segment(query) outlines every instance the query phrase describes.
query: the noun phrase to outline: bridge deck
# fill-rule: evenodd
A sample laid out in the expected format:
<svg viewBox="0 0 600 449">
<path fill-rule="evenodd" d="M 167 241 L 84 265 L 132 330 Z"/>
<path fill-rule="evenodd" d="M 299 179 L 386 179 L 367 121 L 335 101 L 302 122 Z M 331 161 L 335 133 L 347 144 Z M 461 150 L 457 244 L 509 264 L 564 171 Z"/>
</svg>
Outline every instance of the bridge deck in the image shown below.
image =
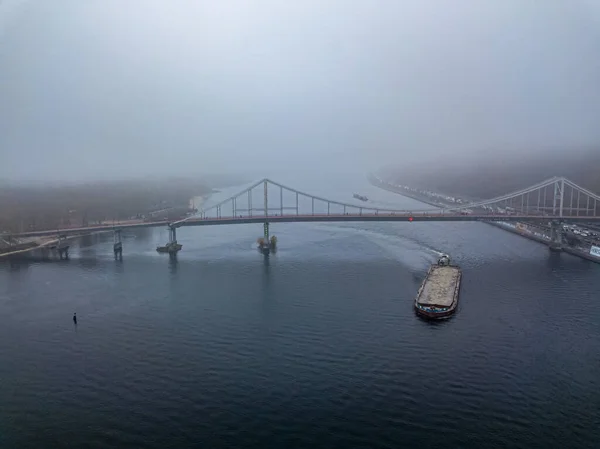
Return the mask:
<svg viewBox="0 0 600 449">
<path fill-rule="evenodd" d="M 529 222 L 550 221 L 555 219 L 551 217 L 520 215 L 505 215 L 481 214 L 475 215 L 441 214 L 382 214 L 340 215 L 329 214 L 301 215 L 257 216 L 249 217 L 193 218 L 174 224 L 178 227 L 254 223 L 262 223 L 266 221 L 273 223 L 318 222 L 422 222 L 462 222 L 473 221 L 488 222 L 492 221 L 509 222 Z M 586 217 L 571 217 L 567 220 L 583 222 L 600 221 L 600 218 Z"/>
<path fill-rule="evenodd" d="M 428 214 L 406 214 L 394 213 L 392 214 L 358 214 L 350 215 L 336 214 L 294 215 L 252 216 L 211 218 L 192 218 L 175 223 L 170 223 L 166 221 L 162 221 L 122 225 L 98 226 L 55 230 L 33 231 L 14 235 L 20 237 L 47 236 L 61 234 L 69 235 L 76 234 L 83 234 L 121 229 L 130 229 L 154 227 L 165 227 L 170 225 L 176 227 L 263 223 L 267 221 L 274 223 L 339 222 L 406 222 L 410 220 L 414 222 L 472 222 L 476 221 L 483 222 L 497 221 L 504 222 L 530 222 L 549 221 L 556 218 L 551 217 L 520 215 L 475 214 L 469 215 L 432 213 Z M 600 222 L 600 217 L 589 217 L 581 216 L 564 218 L 570 222 Z"/>
<path fill-rule="evenodd" d="M 14 236 L 44 236 L 60 234 L 86 234 L 111 230 L 169 226 L 173 229 L 180 227 L 259 223 L 314 222 L 386 222 L 428 221 L 451 222 L 469 221 L 496 222 L 548 222 L 554 220 L 574 222 L 600 222 L 600 196 L 588 191 L 565 178 L 554 177 L 530 187 L 489 200 L 432 210 L 398 210 L 377 208 L 369 204 L 364 205 L 344 203 L 308 194 L 272 181 L 266 178 L 252 185 L 243 191 L 202 211 L 202 217 L 189 217 L 172 223 L 162 220 L 135 223 L 127 222 L 77 228 L 25 232 Z M 547 204 L 547 189 L 551 193 L 552 202 Z M 260 194 L 260 200 L 253 203 L 254 194 Z M 556 192 L 560 192 L 560 201 L 557 200 Z M 317 213 L 326 209 L 327 213 Z M 273 197 L 274 203 L 267 198 Z"/>
</svg>

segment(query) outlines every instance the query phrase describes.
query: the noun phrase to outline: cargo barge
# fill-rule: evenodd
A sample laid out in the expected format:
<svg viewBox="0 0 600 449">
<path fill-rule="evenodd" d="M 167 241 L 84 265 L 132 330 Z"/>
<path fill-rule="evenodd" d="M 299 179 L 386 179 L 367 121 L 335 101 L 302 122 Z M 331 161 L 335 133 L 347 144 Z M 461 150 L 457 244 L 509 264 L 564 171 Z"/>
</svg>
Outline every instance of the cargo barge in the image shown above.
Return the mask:
<svg viewBox="0 0 600 449">
<path fill-rule="evenodd" d="M 461 282 L 462 273 L 459 267 L 451 264 L 449 256 L 443 255 L 436 264 L 431 266 L 417 294 L 414 307 L 417 314 L 423 317 L 433 319 L 440 319 L 449 317 L 454 313 L 457 307 Z"/>
</svg>

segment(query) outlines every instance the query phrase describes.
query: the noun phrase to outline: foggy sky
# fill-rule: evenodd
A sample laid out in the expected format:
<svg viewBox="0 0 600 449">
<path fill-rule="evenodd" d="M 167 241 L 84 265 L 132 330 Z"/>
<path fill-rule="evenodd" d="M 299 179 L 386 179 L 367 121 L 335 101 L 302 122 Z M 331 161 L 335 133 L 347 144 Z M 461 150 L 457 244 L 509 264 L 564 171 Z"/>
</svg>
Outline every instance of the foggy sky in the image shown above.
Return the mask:
<svg viewBox="0 0 600 449">
<path fill-rule="evenodd" d="M 294 168 L 298 170 L 325 169 L 364 171 L 392 163 L 451 154 L 458 156 L 545 151 L 600 144 L 600 9 L 594 0 L 301 0 L 213 0 L 83 0 L 22 1 L 0 0 L 0 179 L 75 179 L 167 174 Z"/>
</svg>

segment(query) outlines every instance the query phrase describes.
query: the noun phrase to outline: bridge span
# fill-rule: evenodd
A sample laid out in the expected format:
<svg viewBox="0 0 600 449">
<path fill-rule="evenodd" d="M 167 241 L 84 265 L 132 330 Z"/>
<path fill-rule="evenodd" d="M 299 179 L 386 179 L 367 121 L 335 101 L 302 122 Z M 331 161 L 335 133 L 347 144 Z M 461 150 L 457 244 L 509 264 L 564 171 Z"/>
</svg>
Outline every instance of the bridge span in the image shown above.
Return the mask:
<svg viewBox="0 0 600 449">
<path fill-rule="evenodd" d="M 417 212 L 413 213 L 379 213 L 346 214 L 272 215 L 261 215 L 230 217 L 215 217 L 191 218 L 173 223 L 167 221 L 139 223 L 123 225 L 105 225 L 25 232 L 13 235 L 17 237 L 39 237 L 63 235 L 74 235 L 113 231 L 117 229 L 121 230 L 160 227 L 177 228 L 195 226 L 233 225 L 237 224 L 286 223 L 333 222 L 474 222 L 538 222 L 542 220 L 551 218 L 540 216 L 516 215 L 484 214 L 460 215 L 462 214 L 436 213 L 426 214 Z M 582 217 L 569 218 L 569 222 L 581 222 L 600 221 L 600 218 Z"/>
<path fill-rule="evenodd" d="M 283 223 L 328 222 L 510 222 L 550 223 L 551 228 L 551 248 L 560 250 L 562 243 L 560 228 L 561 222 L 600 222 L 600 196 L 562 177 L 554 177 L 524 189 L 485 201 L 448 207 L 415 210 L 383 209 L 360 204 L 336 201 L 302 192 L 267 179 L 263 179 L 235 195 L 201 211 L 197 214 L 175 222 L 157 221 L 116 225 L 104 225 L 75 228 L 31 231 L 13 235 L 19 237 L 67 236 L 110 231 L 115 231 L 115 255 L 122 251 L 121 230 L 154 227 L 169 227 L 169 240 L 163 252 L 176 253 L 181 248 L 176 239 L 177 229 L 192 226 L 206 226 L 262 223 L 264 232 L 264 241 L 269 242 L 270 224 Z"/>
<path fill-rule="evenodd" d="M 294 215 L 278 215 L 243 217 L 197 218 L 170 225 L 175 227 L 202 226 L 263 223 L 267 221 L 271 223 L 297 223 L 320 222 L 471 222 L 475 221 L 484 222 L 538 222 L 544 218 L 539 216 L 515 215 L 481 214 L 471 215 L 449 214 L 434 214 L 404 213 L 400 214 L 390 213 L 375 214 L 370 213 L 362 214 L 348 214 L 344 215 L 336 214 Z M 587 222 L 591 221 L 585 217 L 578 217 L 569 221 Z"/>
</svg>

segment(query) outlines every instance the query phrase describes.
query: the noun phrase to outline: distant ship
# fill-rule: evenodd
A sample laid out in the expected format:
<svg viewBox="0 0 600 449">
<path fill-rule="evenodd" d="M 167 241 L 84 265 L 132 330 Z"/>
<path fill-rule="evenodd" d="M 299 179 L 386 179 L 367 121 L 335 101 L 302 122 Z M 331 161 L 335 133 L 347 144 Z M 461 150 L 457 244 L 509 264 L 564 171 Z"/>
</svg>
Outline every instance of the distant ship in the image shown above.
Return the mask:
<svg viewBox="0 0 600 449">
<path fill-rule="evenodd" d="M 365 196 L 360 195 L 356 193 L 352 196 L 356 199 L 363 201 L 368 201 L 368 198 Z"/>
</svg>

